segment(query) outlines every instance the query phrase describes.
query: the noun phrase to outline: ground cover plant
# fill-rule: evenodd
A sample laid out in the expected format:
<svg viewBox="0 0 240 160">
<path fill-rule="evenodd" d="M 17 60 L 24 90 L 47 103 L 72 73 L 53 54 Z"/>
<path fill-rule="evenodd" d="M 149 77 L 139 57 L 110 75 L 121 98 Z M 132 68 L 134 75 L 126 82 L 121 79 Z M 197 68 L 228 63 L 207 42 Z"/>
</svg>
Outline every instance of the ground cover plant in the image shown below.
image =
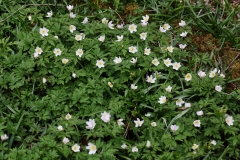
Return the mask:
<svg viewBox="0 0 240 160">
<path fill-rule="evenodd" d="M 117 12 L 117 8 L 124 8 L 120 1 L 114 1 L 113 5 L 116 9 L 102 8 L 90 15 L 88 11 L 94 9 L 97 1 L 88 1 L 84 3 L 70 2 L 55 2 L 48 4 L 44 1 L 32 4 L 22 4 L 18 2 L 1 1 L 4 13 L 1 18 L 0 51 L 1 62 L 0 89 L 0 129 L 1 140 L 0 155 L 1 159 L 47 159 L 51 160 L 60 159 L 84 160 L 113 159 L 160 159 L 239 159 L 240 146 L 239 125 L 240 116 L 239 111 L 240 90 L 228 90 L 229 83 L 240 79 L 231 79 L 226 67 L 215 58 L 221 53 L 217 49 L 210 52 L 200 52 L 193 42 L 195 33 L 193 25 L 202 24 L 204 20 L 194 21 L 194 4 L 187 1 L 181 2 L 168 1 L 159 3 L 144 3 L 142 11 L 137 9 L 125 18 Z M 160 6 L 167 12 L 166 4 L 174 5 L 179 11 L 171 11 L 175 19 L 160 14 L 146 13 L 146 9 L 153 8 L 155 12 L 161 13 Z M 224 39 L 228 40 L 238 50 L 238 32 L 226 30 L 228 34 Z M 213 29 L 207 25 L 199 29 Z M 233 33 L 237 34 L 235 38 L 228 35 Z M 92 2 L 92 7 L 86 6 Z M 16 7 L 10 7 L 14 2 Z M 15 13 L 10 15 L 4 12 Z"/>
</svg>

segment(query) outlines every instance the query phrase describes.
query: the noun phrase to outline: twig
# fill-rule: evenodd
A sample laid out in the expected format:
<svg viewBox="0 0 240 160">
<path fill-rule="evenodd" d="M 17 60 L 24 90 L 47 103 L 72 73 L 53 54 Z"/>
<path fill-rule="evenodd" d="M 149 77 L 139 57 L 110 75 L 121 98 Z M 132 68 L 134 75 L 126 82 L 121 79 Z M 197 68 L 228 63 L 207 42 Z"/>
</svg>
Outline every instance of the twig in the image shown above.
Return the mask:
<svg viewBox="0 0 240 160">
<path fill-rule="evenodd" d="M 238 54 L 231 62 L 225 70 L 226 71 L 233 63 L 240 55 L 240 51 Z"/>
<path fill-rule="evenodd" d="M 118 15 L 121 20 L 123 25 L 125 25 L 123 20 L 119 14 L 114 10 L 114 12 Z"/>
<path fill-rule="evenodd" d="M 202 8 L 198 13 L 197 17 L 198 16 L 201 14 L 202 10 Z"/>
<path fill-rule="evenodd" d="M 0 23 L 3 22 L 9 18 L 22 9 L 29 6 L 57 6 L 54 4 L 26 4 L 28 5 L 24 5 L 19 8 L 14 12 L 8 16 L 4 19 L 0 21 Z"/>
</svg>

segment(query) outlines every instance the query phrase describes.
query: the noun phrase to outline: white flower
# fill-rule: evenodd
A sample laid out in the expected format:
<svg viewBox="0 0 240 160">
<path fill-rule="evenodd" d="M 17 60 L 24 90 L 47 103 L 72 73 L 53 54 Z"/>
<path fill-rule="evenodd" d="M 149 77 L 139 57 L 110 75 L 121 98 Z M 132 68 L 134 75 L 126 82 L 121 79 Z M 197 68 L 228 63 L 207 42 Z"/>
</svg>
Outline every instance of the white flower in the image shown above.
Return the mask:
<svg viewBox="0 0 240 160">
<path fill-rule="evenodd" d="M 33 20 L 32 19 L 31 15 L 29 15 L 28 18 L 29 21 Z"/>
<path fill-rule="evenodd" d="M 121 57 L 115 57 L 115 59 L 113 61 L 116 63 L 114 64 L 118 64 L 122 62 L 122 61 Z"/>
<path fill-rule="evenodd" d="M 54 36 L 55 39 L 58 39 L 58 36 Z"/>
<path fill-rule="evenodd" d="M 150 117 L 151 115 L 152 114 L 148 113 L 144 115 L 147 117 Z"/>
<path fill-rule="evenodd" d="M 50 17 L 48 18 L 52 17 L 53 14 L 51 10 L 50 12 L 47 12 L 47 16 L 45 17 Z"/>
<path fill-rule="evenodd" d="M 126 149 L 127 147 L 127 146 L 124 142 L 121 146 L 122 149 Z"/>
<path fill-rule="evenodd" d="M 44 28 L 40 28 L 40 33 L 44 38 L 44 36 L 48 36 L 48 34 L 49 30 L 47 28 L 43 27 Z"/>
<path fill-rule="evenodd" d="M 105 122 L 109 122 L 110 120 L 110 116 L 111 118 L 110 112 L 107 113 L 105 110 L 102 114 L 101 112 L 101 119 Z"/>
<path fill-rule="evenodd" d="M 147 146 L 148 148 L 151 146 L 151 142 L 147 140 L 146 144 L 146 148 Z"/>
<path fill-rule="evenodd" d="M 69 142 L 70 140 L 68 138 L 64 137 L 62 142 L 65 144 Z"/>
<path fill-rule="evenodd" d="M 86 125 L 86 129 L 94 129 L 94 128 L 96 124 L 94 119 L 89 119 L 89 121 L 86 121 L 87 127 Z"/>
<path fill-rule="evenodd" d="M 170 25 L 168 24 L 164 24 L 163 27 L 163 29 L 168 30 L 170 29 Z"/>
<path fill-rule="evenodd" d="M 43 52 L 41 48 L 37 46 L 35 50 L 35 53 L 39 55 Z"/>
<path fill-rule="evenodd" d="M 42 78 L 42 82 L 45 83 L 47 82 L 46 78 Z"/>
<path fill-rule="evenodd" d="M 111 20 L 108 24 L 108 27 L 111 29 L 115 29 L 113 28 L 114 24 L 113 25 Z"/>
<path fill-rule="evenodd" d="M 191 107 L 191 103 L 185 103 L 185 108 L 187 108 Z"/>
<path fill-rule="evenodd" d="M 210 71 L 209 76 L 211 78 L 212 78 L 216 76 L 216 72 L 218 71 L 214 70 L 212 71 Z"/>
<path fill-rule="evenodd" d="M 70 24 L 69 29 L 72 34 L 73 32 L 74 31 L 76 30 L 76 26 L 72 25 L 71 26 Z"/>
<path fill-rule="evenodd" d="M 54 51 L 55 56 L 60 56 L 62 52 L 59 48 L 55 48 Z"/>
<path fill-rule="evenodd" d="M 72 13 L 74 12 L 70 12 L 70 18 L 75 18 L 76 16 L 77 15 Z"/>
<path fill-rule="evenodd" d="M 166 101 L 166 96 L 162 96 L 160 97 L 158 102 L 161 104 L 164 104 Z"/>
<path fill-rule="evenodd" d="M 72 150 L 75 152 L 80 152 L 80 146 L 78 144 L 74 144 L 72 147 Z"/>
<path fill-rule="evenodd" d="M 64 130 L 62 129 L 64 128 L 60 125 L 56 128 L 60 131 Z"/>
<path fill-rule="evenodd" d="M 177 131 L 179 128 L 179 126 L 175 125 L 171 125 L 170 127 L 173 132 Z"/>
<path fill-rule="evenodd" d="M 105 35 L 101 36 L 98 38 L 99 41 L 104 42 L 105 38 Z"/>
<path fill-rule="evenodd" d="M 84 39 L 85 38 L 85 34 L 84 33 L 80 33 L 80 34 L 75 35 L 75 39 L 78 41 L 80 41 Z"/>
<path fill-rule="evenodd" d="M 104 67 L 104 63 L 106 63 L 101 59 L 99 60 L 97 60 L 96 65 L 98 68 L 103 68 Z"/>
<path fill-rule="evenodd" d="M 165 89 L 166 91 L 167 92 L 171 92 L 172 88 L 170 85 Z"/>
<path fill-rule="evenodd" d="M 102 21 L 103 24 L 107 24 L 108 22 L 109 21 L 105 18 L 103 18 Z"/>
<path fill-rule="evenodd" d="M 133 90 L 135 90 L 139 87 L 134 84 L 131 84 L 131 89 Z"/>
<path fill-rule="evenodd" d="M 65 117 L 66 120 L 68 120 L 72 118 L 72 116 L 68 113 Z"/>
<path fill-rule="evenodd" d="M 76 74 L 74 73 L 72 73 L 72 77 L 75 78 L 76 78 Z"/>
<path fill-rule="evenodd" d="M 123 35 L 119 36 L 117 36 L 117 38 L 118 40 L 117 39 L 118 42 L 122 41 L 123 37 Z"/>
<path fill-rule="evenodd" d="M 200 127 L 201 123 L 200 120 L 195 120 L 193 123 L 194 126 L 196 127 Z"/>
<path fill-rule="evenodd" d="M 138 152 L 138 148 L 135 146 L 133 147 L 132 148 L 132 152 Z"/>
<path fill-rule="evenodd" d="M 82 57 L 83 53 L 83 50 L 81 49 L 79 49 L 76 51 L 76 55 L 80 57 Z"/>
<path fill-rule="evenodd" d="M 181 65 L 179 62 L 175 62 L 172 64 L 173 68 L 173 69 L 178 70 L 181 66 Z"/>
<path fill-rule="evenodd" d="M 144 22 L 142 21 L 147 22 L 148 22 L 149 18 L 149 16 L 147 14 L 146 16 L 142 16 L 143 20 L 140 21 Z"/>
<path fill-rule="evenodd" d="M 184 44 L 179 44 L 179 48 L 181 49 L 183 49 L 188 45 Z"/>
<path fill-rule="evenodd" d="M 180 36 L 182 37 L 186 37 L 188 33 L 189 32 L 184 31 L 186 32 L 181 33 Z"/>
<path fill-rule="evenodd" d="M 140 34 L 140 39 L 145 40 L 146 40 L 147 34 L 147 32 L 144 32 Z"/>
<path fill-rule="evenodd" d="M 34 58 L 36 58 L 40 55 L 39 54 L 35 52 L 34 54 Z"/>
<path fill-rule="evenodd" d="M 70 12 L 73 8 L 73 5 L 69 5 L 68 7 L 67 5 L 67 8 Z"/>
<path fill-rule="evenodd" d="M 211 144 L 215 146 L 217 143 L 214 139 L 213 141 L 212 139 Z"/>
<path fill-rule="evenodd" d="M 146 22 L 142 20 L 140 21 L 142 21 L 141 25 L 143 26 L 147 26 L 148 22 Z"/>
<path fill-rule="evenodd" d="M 182 106 L 182 104 L 186 103 L 181 99 L 183 98 L 179 98 L 176 102 L 176 105 L 180 107 Z"/>
<path fill-rule="evenodd" d="M 119 25 L 117 25 L 118 30 L 119 29 L 123 28 L 123 24 L 122 23 Z"/>
<path fill-rule="evenodd" d="M 64 64 L 68 63 L 69 60 L 65 58 L 63 58 L 62 61 L 63 65 Z"/>
<path fill-rule="evenodd" d="M 228 125 L 229 126 L 233 125 L 233 123 L 234 121 L 232 116 L 227 116 L 227 119 L 226 117 L 225 121 Z"/>
<path fill-rule="evenodd" d="M 118 126 L 120 126 L 124 125 L 123 121 L 122 123 L 123 119 L 118 119 L 117 122 Z"/>
<path fill-rule="evenodd" d="M 129 61 L 134 64 L 137 62 L 137 58 L 133 58 Z"/>
<path fill-rule="evenodd" d="M 88 146 L 85 148 L 89 150 L 89 154 L 95 154 L 97 150 L 96 145 L 92 144 L 93 143 L 88 143 Z"/>
<path fill-rule="evenodd" d="M 159 32 L 165 33 L 166 31 L 161 25 L 159 29 L 161 31 Z"/>
<path fill-rule="evenodd" d="M 167 49 L 168 51 L 172 53 L 174 48 L 172 46 L 168 46 Z"/>
<path fill-rule="evenodd" d="M 186 25 L 186 22 L 182 20 L 181 21 L 179 24 L 179 26 L 183 27 L 184 26 Z"/>
<path fill-rule="evenodd" d="M 172 65 L 171 61 L 173 61 L 171 59 L 167 58 L 168 59 L 164 59 L 164 64 L 168 67 Z"/>
<path fill-rule="evenodd" d="M 154 127 L 158 126 L 157 125 L 156 122 L 151 122 L 151 126 Z"/>
<path fill-rule="evenodd" d="M 158 59 L 154 58 L 152 61 L 152 64 L 156 66 L 160 65 L 159 64 L 159 63 Z"/>
<path fill-rule="evenodd" d="M 185 79 L 186 81 L 190 81 L 192 79 L 192 75 L 189 73 L 188 72 L 186 76 L 185 74 Z"/>
<path fill-rule="evenodd" d="M 192 149 L 195 150 L 200 146 L 196 144 L 193 144 Z"/>
<path fill-rule="evenodd" d="M 222 72 L 220 75 L 220 77 L 225 78 L 225 76 Z"/>
<path fill-rule="evenodd" d="M 203 111 L 201 110 L 199 111 L 198 111 L 195 113 L 199 116 L 202 116 L 203 115 Z"/>
<path fill-rule="evenodd" d="M 145 48 L 144 50 L 144 54 L 147 55 L 148 55 L 152 52 L 151 51 L 149 48 Z"/>
<path fill-rule="evenodd" d="M 148 75 L 146 81 L 149 83 L 155 83 L 156 79 L 155 77 L 154 79 L 152 75 L 149 76 Z"/>
<path fill-rule="evenodd" d="M 222 88 L 220 85 L 216 85 L 215 88 L 215 89 L 217 92 L 221 92 Z"/>
<path fill-rule="evenodd" d="M 84 24 L 88 23 L 88 18 L 86 16 L 82 22 Z"/>
<path fill-rule="evenodd" d="M 130 33 L 137 32 L 137 26 L 135 24 L 130 24 L 132 25 L 129 25 L 128 31 L 129 29 Z"/>
<path fill-rule="evenodd" d="M 131 46 L 128 48 L 130 53 L 136 53 L 138 51 L 137 48 L 138 47 L 132 46 Z"/>
<path fill-rule="evenodd" d="M 8 139 L 8 137 L 5 133 L 4 135 L 1 135 L 1 140 L 4 141 Z"/>
<path fill-rule="evenodd" d="M 135 126 L 136 127 L 141 127 L 144 122 L 144 120 L 140 121 L 140 119 L 138 117 L 137 120 L 134 120 Z"/>
<path fill-rule="evenodd" d="M 199 77 L 202 78 L 206 76 L 206 73 L 202 71 L 199 71 L 198 74 Z"/>
<path fill-rule="evenodd" d="M 108 82 L 109 87 L 112 88 L 113 86 L 114 85 L 110 82 Z"/>
</svg>

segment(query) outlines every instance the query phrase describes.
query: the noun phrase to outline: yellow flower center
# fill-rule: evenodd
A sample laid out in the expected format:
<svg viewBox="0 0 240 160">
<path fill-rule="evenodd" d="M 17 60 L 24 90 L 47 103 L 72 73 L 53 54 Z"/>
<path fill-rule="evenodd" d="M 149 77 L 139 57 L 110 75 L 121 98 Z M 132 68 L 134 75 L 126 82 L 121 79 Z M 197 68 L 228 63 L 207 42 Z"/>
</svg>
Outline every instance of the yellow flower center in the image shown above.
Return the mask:
<svg viewBox="0 0 240 160">
<path fill-rule="evenodd" d="M 74 145 L 73 150 L 77 150 L 77 146 L 75 146 Z"/>
<path fill-rule="evenodd" d="M 96 148 L 93 144 L 90 148 L 91 150 L 95 150 Z"/>
</svg>

